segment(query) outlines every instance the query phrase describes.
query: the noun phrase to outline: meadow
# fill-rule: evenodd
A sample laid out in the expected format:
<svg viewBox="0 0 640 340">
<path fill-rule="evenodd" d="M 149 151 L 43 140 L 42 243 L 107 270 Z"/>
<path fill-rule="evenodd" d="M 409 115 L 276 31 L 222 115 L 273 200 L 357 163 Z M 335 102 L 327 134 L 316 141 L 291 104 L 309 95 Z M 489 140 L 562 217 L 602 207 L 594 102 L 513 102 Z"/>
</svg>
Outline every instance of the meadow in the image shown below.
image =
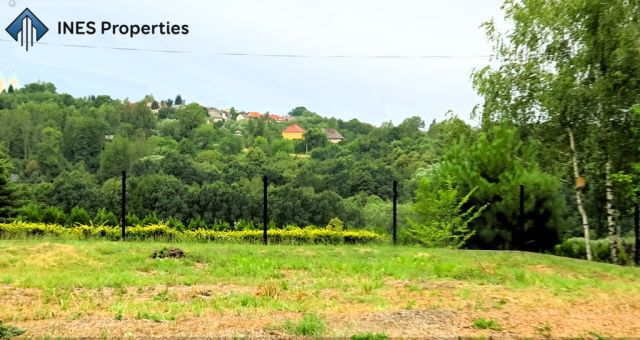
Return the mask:
<svg viewBox="0 0 640 340">
<path fill-rule="evenodd" d="M 0 319 L 5 324 L 25 330 L 28 337 L 90 336 L 106 337 L 177 336 L 181 335 L 242 337 L 331 336 L 363 338 L 442 336 L 586 337 L 640 336 L 640 329 L 636 317 L 640 311 L 639 269 L 531 253 L 433 249 L 384 245 L 272 245 L 180 242 L 118 242 L 99 240 L 65 240 L 57 238 L 0 240 Z M 179 247 L 187 255 L 183 258 L 153 259 L 152 253 L 165 247 Z"/>
</svg>

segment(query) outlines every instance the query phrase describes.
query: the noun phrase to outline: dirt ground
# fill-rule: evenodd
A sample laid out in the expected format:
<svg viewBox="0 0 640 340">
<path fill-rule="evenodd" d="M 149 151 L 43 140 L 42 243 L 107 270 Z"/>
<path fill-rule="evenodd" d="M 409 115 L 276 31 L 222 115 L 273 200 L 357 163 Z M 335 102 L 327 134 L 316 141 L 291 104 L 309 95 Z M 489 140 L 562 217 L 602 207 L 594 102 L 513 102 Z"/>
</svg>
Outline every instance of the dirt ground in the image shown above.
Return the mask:
<svg viewBox="0 0 640 340">
<path fill-rule="evenodd" d="M 610 337 L 640 337 L 640 297 L 598 292 L 580 294 L 569 298 L 539 289 L 518 290 L 495 286 L 481 286 L 465 285 L 455 282 L 421 283 L 397 281 L 376 293 L 387 302 L 384 307 L 375 307 L 366 303 L 351 303 L 341 300 L 340 294 L 329 290 L 321 292 L 323 299 L 334 299 L 339 302 L 336 307 L 318 312 L 326 324 L 325 336 L 349 337 L 355 334 L 370 333 L 383 333 L 391 337 L 447 337 L 458 336 L 469 337 L 486 336 L 510 338 L 515 337 L 582 337 L 587 338 Z M 158 322 L 127 316 L 117 321 L 112 311 L 105 308 L 116 298 L 145 302 L 161 291 L 169 292 L 178 301 L 189 301 L 196 298 L 214 298 L 222 294 L 237 293 L 263 295 L 263 288 L 227 285 L 212 285 L 165 287 L 129 288 L 116 294 L 114 289 L 92 290 L 75 289 L 71 294 L 81 300 L 94 293 L 100 297 L 94 308 L 74 317 L 71 309 L 60 308 L 50 315 L 43 315 L 33 312 L 47 305 L 57 305 L 40 289 L 22 289 L 0 285 L 0 317 L 7 323 L 27 330 L 25 337 L 115 337 L 135 338 L 158 337 L 259 337 L 286 338 L 291 336 L 278 326 L 289 320 L 301 319 L 302 313 L 263 309 L 229 310 L 207 310 L 199 316 L 178 315 L 175 320 Z M 496 321 L 502 330 L 477 329 L 473 325 L 478 318 Z M 287 298 L 285 292 L 274 299 Z"/>
</svg>

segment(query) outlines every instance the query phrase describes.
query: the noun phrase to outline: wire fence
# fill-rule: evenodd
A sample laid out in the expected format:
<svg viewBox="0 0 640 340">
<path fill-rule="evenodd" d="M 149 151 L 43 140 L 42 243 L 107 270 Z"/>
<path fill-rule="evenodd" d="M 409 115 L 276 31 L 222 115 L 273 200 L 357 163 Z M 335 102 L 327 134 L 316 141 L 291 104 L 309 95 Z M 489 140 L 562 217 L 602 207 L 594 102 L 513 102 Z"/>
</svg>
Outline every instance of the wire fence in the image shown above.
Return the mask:
<svg viewBox="0 0 640 340">
<path fill-rule="evenodd" d="M 368 219 L 379 221 L 383 224 L 382 228 L 384 233 L 391 235 L 394 245 L 398 245 L 399 230 L 410 223 L 412 213 L 409 205 L 398 205 L 398 192 L 399 182 L 395 180 L 391 183 L 393 192 L 391 201 L 388 205 L 384 204 L 382 209 L 378 209 L 366 212 Z M 268 176 L 262 176 L 262 190 L 262 241 L 266 246 L 269 242 L 269 228 L 270 224 L 269 207 L 269 180 Z M 127 174 L 124 170 L 122 173 L 121 204 L 121 240 L 126 240 L 127 218 Z M 515 233 L 525 234 L 525 226 L 527 222 L 527 218 L 525 212 L 526 190 L 524 185 L 519 185 L 519 211 L 517 224 Z M 640 228 L 640 205 L 638 202 L 635 206 L 634 222 L 635 240 L 636 247 L 634 255 L 635 263 L 640 264 Z"/>
</svg>

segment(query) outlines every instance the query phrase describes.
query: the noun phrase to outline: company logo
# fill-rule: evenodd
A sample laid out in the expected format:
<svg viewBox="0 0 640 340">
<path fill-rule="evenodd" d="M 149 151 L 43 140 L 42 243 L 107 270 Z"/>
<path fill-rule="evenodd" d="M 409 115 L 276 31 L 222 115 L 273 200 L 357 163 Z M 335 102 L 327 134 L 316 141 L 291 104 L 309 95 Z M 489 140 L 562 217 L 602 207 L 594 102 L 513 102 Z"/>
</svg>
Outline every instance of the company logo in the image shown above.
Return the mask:
<svg viewBox="0 0 640 340">
<path fill-rule="evenodd" d="M 21 43 L 21 46 L 25 47 L 27 52 L 30 46 L 34 47 L 34 42 L 38 42 L 49 30 L 42 21 L 40 21 L 27 7 L 6 29 L 7 33 L 16 41 Z"/>
</svg>

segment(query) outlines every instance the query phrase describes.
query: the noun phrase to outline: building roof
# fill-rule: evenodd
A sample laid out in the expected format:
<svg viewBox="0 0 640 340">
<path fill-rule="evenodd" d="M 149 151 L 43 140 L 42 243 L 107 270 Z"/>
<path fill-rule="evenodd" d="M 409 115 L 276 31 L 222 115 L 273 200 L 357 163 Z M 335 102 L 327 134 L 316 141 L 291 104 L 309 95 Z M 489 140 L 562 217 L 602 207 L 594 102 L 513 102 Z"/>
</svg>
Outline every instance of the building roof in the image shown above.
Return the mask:
<svg viewBox="0 0 640 340">
<path fill-rule="evenodd" d="M 248 115 L 252 118 L 258 118 L 263 117 L 261 116 L 263 115 L 258 112 L 249 112 Z"/>
<path fill-rule="evenodd" d="M 213 118 L 224 119 L 226 118 L 226 114 L 224 111 L 216 109 L 217 108 L 210 108 L 207 110 L 210 117 Z"/>
<path fill-rule="evenodd" d="M 284 117 L 276 114 L 269 114 L 269 117 L 274 120 L 277 121 L 284 121 L 285 119 Z"/>
<path fill-rule="evenodd" d="M 304 133 L 305 131 L 303 128 L 296 124 L 294 124 L 289 126 L 283 130 L 283 133 Z"/>
<path fill-rule="evenodd" d="M 329 140 L 343 140 L 344 138 L 336 129 L 326 128 L 328 129 L 323 129 L 323 131 Z"/>
</svg>

